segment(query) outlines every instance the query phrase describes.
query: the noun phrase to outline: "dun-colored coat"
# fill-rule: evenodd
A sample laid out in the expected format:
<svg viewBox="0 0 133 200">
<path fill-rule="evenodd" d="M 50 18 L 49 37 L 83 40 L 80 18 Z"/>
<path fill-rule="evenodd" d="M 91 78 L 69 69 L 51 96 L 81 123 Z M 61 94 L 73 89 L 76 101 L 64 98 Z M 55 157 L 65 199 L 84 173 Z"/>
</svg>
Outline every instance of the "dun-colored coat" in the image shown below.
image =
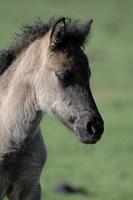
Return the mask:
<svg viewBox="0 0 133 200">
<path fill-rule="evenodd" d="M 63 18 L 53 19 L 46 23 L 39 21 L 32 25 L 25 26 L 22 34 L 18 36 L 9 48 L 0 52 L 0 200 L 7 196 L 11 200 L 40 200 L 41 190 L 39 180 L 42 169 L 46 160 L 46 151 L 39 125 L 44 113 L 50 113 L 64 123 L 64 124 L 75 132 L 77 137 L 85 144 L 96 143 L 100 138 L 103 132 L 103 121 L 99 113 L 91 93 L 89 81 L 91 75 L 88 60 L 82 48 L 89 32 L 92 20 L 84 24 L 80 24 L 76 21 L 71 21 L 70 19 L 62 17 Z"/>
</svg>

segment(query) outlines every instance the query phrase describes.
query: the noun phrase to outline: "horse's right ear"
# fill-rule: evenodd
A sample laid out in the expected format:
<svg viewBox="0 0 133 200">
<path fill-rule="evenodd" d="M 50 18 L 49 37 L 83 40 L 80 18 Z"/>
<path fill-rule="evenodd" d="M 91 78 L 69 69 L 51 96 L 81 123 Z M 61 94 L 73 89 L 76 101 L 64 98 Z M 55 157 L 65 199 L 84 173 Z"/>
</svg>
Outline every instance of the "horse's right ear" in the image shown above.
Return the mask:
<svg viewBox="0 0 133 200">
<path fill-rule="evenodd" d="M 62 42 L 66 32 L 66 28 L 65 17 L 63 17 L 61 18 L 56 21 L 51 29 L 50 36 L 50 46 L 51 50 L 55 50 L 61 42 Z"/>
</svg>

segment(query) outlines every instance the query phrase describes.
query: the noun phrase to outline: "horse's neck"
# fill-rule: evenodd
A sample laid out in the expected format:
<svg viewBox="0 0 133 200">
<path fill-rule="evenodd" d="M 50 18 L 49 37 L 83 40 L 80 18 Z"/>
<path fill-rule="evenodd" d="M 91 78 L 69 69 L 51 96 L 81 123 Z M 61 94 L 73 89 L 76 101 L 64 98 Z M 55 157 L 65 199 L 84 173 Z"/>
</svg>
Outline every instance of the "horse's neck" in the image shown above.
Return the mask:
<svg viewBox="0 0 133 200">
<path fill-rule="evenodd" d="M 8 92 L 8 88 L 10 87 L 10 82 L 11 82 L 16 70 L 18 65 L 17 66 L 18 59 L 17 61 L 7 68 L 7 70 L 1 75 L 0 76 L 0 95 L 1 93 L 0 98 L 0 106 L 1 108 L 1 104 L 5 101 L 5 96 L 6 96 Z"/>
<path fill-rule="evenodd" d="M 27 87 L 29 86 L 23 85 L 17 85 L 19 86 L 12 91 L 11 92 L 1 108 L 0 121 L 0 153 L 5 152 L 14 151 L 15 149 L 19 149 L 23 144 L 27 138 L 32 139 L 34 136 L 35 131 L 37 128 L 39 124 L 42 117 L 42 116 L 41 112 L 37 111 L 34 102 L 34 97 L 30 92 L 30 88 Z"/>
<path fill-rule="evenodd" d="M 5 97 L 10 89 L 11 84 L 12 86 L 12 81 L 14 78 L 19 79 L 24 79 L 25 77 L 28 73 L 31 74 L 32 74 L 36 65 L 37 67 L 40 60 L 40 56 L 41 48 L 39 52 L 38 48 L 39 49 L 41 45 L 40 44 L 41 42 L 37 40 L 38 41 L 33 42 L 28 48 L 23 50 L 13 62 L 4 72 L 1 76 L 0 74 L 0 105 L 1 107 L 1 103 L 4 101 Z M 16 74 L 19 73 L 21 74 L 16 78 Z"/>
<path fill-rule="evenodd" d="M 31 83 L 30 85 L 25 77 L 29 76 L 27 74 L 23 74 L 24 70 L 22 69 L 23 70 L 19 73 L 15 72 L 15 74 L 10 84 L 10 87 L 8 87 L 4 100 L 0 106 L 0 154 L 3 153 L 7 153 L 11 151 L 14 151 L 14 149 L 19 149 L 24 142 L 27 138 L 32 139 L 42 117 L 42 113 L 39 111 L 37 111 L 38 109 L 36 105 L 36 98 L 34 92 L 34 90 Z M 24 61 L 21 61 L 20 64 L 25 66 L 26 59 L 28 59 L 28 53 L 27 55 L 24 59 Z M 26 66 L 29 67 L 30 69 L 30 66 Z M 23 66 L 18 66 L 21 67 Z"/>
</svg>

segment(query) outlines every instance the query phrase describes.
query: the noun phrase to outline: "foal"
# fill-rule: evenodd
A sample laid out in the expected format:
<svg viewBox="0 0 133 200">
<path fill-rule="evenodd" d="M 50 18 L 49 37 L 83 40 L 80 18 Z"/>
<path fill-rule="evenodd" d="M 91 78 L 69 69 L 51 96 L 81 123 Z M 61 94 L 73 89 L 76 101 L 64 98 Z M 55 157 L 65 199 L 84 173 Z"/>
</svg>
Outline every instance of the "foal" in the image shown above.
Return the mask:
<svg viewBox="0 0 133 200">
<path fill-rule="evenodd" d="M 51 113 L 68 127 L 74 131 L 76 135 L 83 143 L 88 144 L 96 143 L 100 138 L 103 132 L 103 121 L 94 101 L 90 88 L 89 80 L 91 74 L 87 57 L 84 52 L 82 47 L 90 30 L 92 19 L 84 24 L 79 24 L 78 22 L 62 17 L 63 18 L 53 19 L 46 23 L 39 21 L 31 26 L 25 26 L 22 34 L 18 36 L 9 49 L 0 52 L 0 200 L 6 196 L 11 200 L 40 200 L 41 190 L 39 180 L 42 169 L 46 160 L 46 151 L 39 125 L 44 113 Z"/>
</svg>

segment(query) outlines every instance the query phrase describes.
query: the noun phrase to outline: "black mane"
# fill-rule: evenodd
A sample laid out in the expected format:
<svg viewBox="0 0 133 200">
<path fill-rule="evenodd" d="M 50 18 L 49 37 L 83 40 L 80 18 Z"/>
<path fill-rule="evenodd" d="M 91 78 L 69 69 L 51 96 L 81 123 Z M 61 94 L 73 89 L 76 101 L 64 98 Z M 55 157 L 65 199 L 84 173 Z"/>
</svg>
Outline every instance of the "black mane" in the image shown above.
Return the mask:
<svg viewBox="0 0 133 200">
<path fill-rule="evenodd" d="M 37 39 L 38 39 L 44 36 L 50 29 L 59 18 L 52 18 L 49 22 L 45 23 L 43 22 L 39 19 L 32 24 L 30 25 L 25 25 L 22 29 L 22 30 L 21 34 L 16 34 L 16 36 L 14 40 L 8 49 L 0 51 L 0 75 L 8 68 L 19 54 L 20 53 L 32 43 Z M 87 24 L 81 25 L 77 22 L 79 21 L 71 20 L 70 18 L 66 18 L 66 35 L 67 37 L 72 43 L 80 45 L 83 45 L 88 34 L 90 27 L 90 25 L 92 21 L 85 23 Z"/>
</svg>

